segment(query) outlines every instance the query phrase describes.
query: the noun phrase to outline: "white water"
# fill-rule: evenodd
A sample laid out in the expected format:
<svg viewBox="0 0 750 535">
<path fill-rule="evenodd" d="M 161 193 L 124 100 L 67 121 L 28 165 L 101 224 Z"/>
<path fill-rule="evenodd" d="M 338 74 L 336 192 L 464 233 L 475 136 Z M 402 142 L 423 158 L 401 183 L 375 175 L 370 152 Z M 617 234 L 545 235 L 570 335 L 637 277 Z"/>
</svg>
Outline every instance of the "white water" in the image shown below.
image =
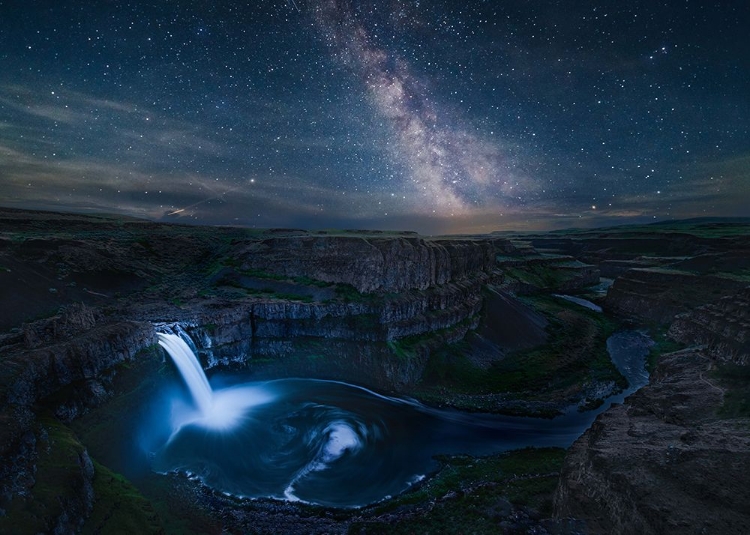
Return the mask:
<svg viewBox="0 0 750 535">
<path fill-rule="evenodd" d="M 404 491 L 435 468 L 435 454 L 487 455 L 519 447 L 569 446 L 611 402 L 619 402 L 644 382 L 631 377 L 632 372 L 643 368 L 643 359 L 648 350 L 641 347 L 647 339 L 625 333 L 608 341 L 608 352 L 632 384 L 629 389 L 608 399 L 597 411 L 579 412 L 576 407 L 554 420 L 468 413 L 427 407 L 415 401 L 388 397 L 345 383 L 319 380 L 287 379 L 264 382 L 244 382 L 233 386 L 212 388 L 188 342 L 177 335 L 159 334 L 159 341 L 177 365 L 190 392 L 177 392 L 173 388 L 155 405 L 158 410 L 147 425 L 153 438 L 144 438 L 151 469 L 160 473 L 181 472 L 197 478 L 215 490 L 239 497 L 266 497 L 338 507 L 361 507 Z"/>
<path fill-rule="evenodd" d="M 600 313 L 603 311 L 601 307 L 585 299 L 579 298 L 578 297 L 561 294 L 553 294 L 553 296 L 569 301 L 589 309 Z"/>
<path fill-rule="evenodd" d="M 232 428 L 244 417 L 250 407 L 269 402 L 274 398 L 273 394 L 258 386 L 236 386 L 213 391 L 205 374 L 196 356 L 187 343 L 182 337 L 173 334 L 157 333 L 159 343 L 167 352 L 175 363 L 189 390 L 193 401 L 197 407 L 197 412 L 181 406 L 178 402 L 173 410 L 172 419 L 173 434 L 179 431 L 184 425 L 193 424 L 212 429 L 225 430 Z"/>
<path fill-rule="evenodd" d="M 178 336 L 171 334 L 157 333 L 159 343 L 167 352 L 173 360 L 184 380 L 201 414 L 206 415 L 210 413 L 213 406 L 213 392 L 206 376 L 200 364 L 188 345 Z"/>
</svg>

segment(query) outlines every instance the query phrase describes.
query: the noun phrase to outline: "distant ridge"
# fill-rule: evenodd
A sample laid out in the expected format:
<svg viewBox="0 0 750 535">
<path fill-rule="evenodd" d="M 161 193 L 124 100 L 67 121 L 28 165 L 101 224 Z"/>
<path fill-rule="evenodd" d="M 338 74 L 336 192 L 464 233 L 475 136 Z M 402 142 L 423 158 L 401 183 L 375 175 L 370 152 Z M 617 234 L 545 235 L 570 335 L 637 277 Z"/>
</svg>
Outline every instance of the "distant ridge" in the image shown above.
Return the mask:
<svg viewBox="0 0 750 535">
<path fill-rule="evenodd" d="M 698 217 L 693 218 L 674 220 L 665 220 L 656 222 L 648 223 L 647 226 L 661 226 L 677 224 L 750 224 L 750 217 Z"/>
</svg>

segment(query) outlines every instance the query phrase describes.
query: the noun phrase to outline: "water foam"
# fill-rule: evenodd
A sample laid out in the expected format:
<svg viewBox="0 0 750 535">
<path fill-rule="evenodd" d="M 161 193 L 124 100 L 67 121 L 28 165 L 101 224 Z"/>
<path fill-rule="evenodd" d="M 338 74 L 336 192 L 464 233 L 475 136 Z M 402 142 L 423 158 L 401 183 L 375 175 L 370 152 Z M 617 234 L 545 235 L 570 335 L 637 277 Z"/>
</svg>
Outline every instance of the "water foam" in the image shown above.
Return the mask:
<svg viewBox="0 0 750 535">
<path fill-rule="evenodd" d="M 204 428 L 216 430 L 228 430 L 238 425 L 249 409 L 255 406 L 273 401 L 274 395 L 262 386 L 252 386 L 244 385 L 226 388 L 213 391 L 205 374 L 196 356 L 184 340 L 178 335 L 158 333 L 159 343 L 167 352 L 174 361 L 190 392 L 198 410 L 190 410 L 180 406 L 174 407 L 172 413 L 173 435 L 186 425 L 198 425 Z"/>
<path fill-rule="evenodd" d="M 437 454 L 462 454 L 483 455 L 525 446 L 567 446 L 575 440 L 595 416 L 574 411 L 553 421 L 479 414 L 426 407 L 413 400 L 389 397 L 362 387 L 336 381 L 301 379 L 282 379 L 261 383 L 247 382 L 213 390 L 188 344 L 173 335 L 160 335 L 160 342 L 174 360 L 187 359 L 179 368 L 192 397 L 188 399 L 174 387 L 158 401 L 159 415 L 152 420 L 157 440 L 148 442 L 151 468 L 160 473 L 179 472 L 227 495 L 250 498 L 265 497 L 337 507 L 359 507 L 386 499 L 418 483 L 435 468 L 433 456 Z"/>
</svg>

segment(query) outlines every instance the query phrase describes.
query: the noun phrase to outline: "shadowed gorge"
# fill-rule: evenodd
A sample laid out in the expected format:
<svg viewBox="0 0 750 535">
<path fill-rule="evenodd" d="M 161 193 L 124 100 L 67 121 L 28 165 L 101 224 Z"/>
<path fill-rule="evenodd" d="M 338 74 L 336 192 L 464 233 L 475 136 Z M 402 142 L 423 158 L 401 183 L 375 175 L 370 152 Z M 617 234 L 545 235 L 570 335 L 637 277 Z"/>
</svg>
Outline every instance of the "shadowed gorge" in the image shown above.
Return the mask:
<svg viewBox="0 0 750 535">
<path fill-rule="evenodd" d="M 166 225 L 136 219 L 0 209 L 0 246 L 2 395 L 0 530 L 110 533 L 126 525 L 139 532 L 406 533 L 433 525 L 459 531 L 461 518 L 477 532 L 677 533 L 686 522 L 703 523 L 708 532 L 741 533 L 746 525 L 747 387 L 748 223 L 740 220 L 693 222 L 555 233 L 428 237 L 402 232 L 266 230 Z"/>
</svg>

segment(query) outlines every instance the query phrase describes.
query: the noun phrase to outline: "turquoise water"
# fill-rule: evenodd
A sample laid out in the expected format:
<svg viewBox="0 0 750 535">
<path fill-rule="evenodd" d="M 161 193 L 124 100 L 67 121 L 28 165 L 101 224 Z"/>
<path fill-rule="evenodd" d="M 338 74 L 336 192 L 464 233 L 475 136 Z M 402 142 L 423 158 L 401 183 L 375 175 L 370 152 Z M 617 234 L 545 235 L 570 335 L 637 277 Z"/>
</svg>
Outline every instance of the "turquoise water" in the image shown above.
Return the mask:
<svg viewBox="0 0 750 535">
<path fill-rule="evenodd" d="M 435 454 L 483 455 L 530 446 L 569 446 L 611 402 L 618 402 L 647 381 L 644 366 L 650 340 L 635 330 L 614 334 L 607 346 L 614 361 L 631 382 L 631 388 L 611 398 L 596 411 L 579 412 L 574 406 L 564 415 L 553 419 L 523 418 L 435 409 L 411 400 L 385 396 L 360 387 L 339 382 L 307 379 L 286 379 L 263 382 L 249 382 L 242 376 L 215 375 L 211 381 L 213 408 L 207 412 L 198 409 L 188 390 L 176 384 L 162 390 L 151 402 L 153 409 L 141 428 L 139 444 L 143 451 L 137 457 L 148 463 L 151 470 L 163 473 L 179 471 L 221 492 L 247 498 L 265 497 L 337 507 L 359 507 L 391 497 L 407 489 L 436 469 Z"/>
</svg>

